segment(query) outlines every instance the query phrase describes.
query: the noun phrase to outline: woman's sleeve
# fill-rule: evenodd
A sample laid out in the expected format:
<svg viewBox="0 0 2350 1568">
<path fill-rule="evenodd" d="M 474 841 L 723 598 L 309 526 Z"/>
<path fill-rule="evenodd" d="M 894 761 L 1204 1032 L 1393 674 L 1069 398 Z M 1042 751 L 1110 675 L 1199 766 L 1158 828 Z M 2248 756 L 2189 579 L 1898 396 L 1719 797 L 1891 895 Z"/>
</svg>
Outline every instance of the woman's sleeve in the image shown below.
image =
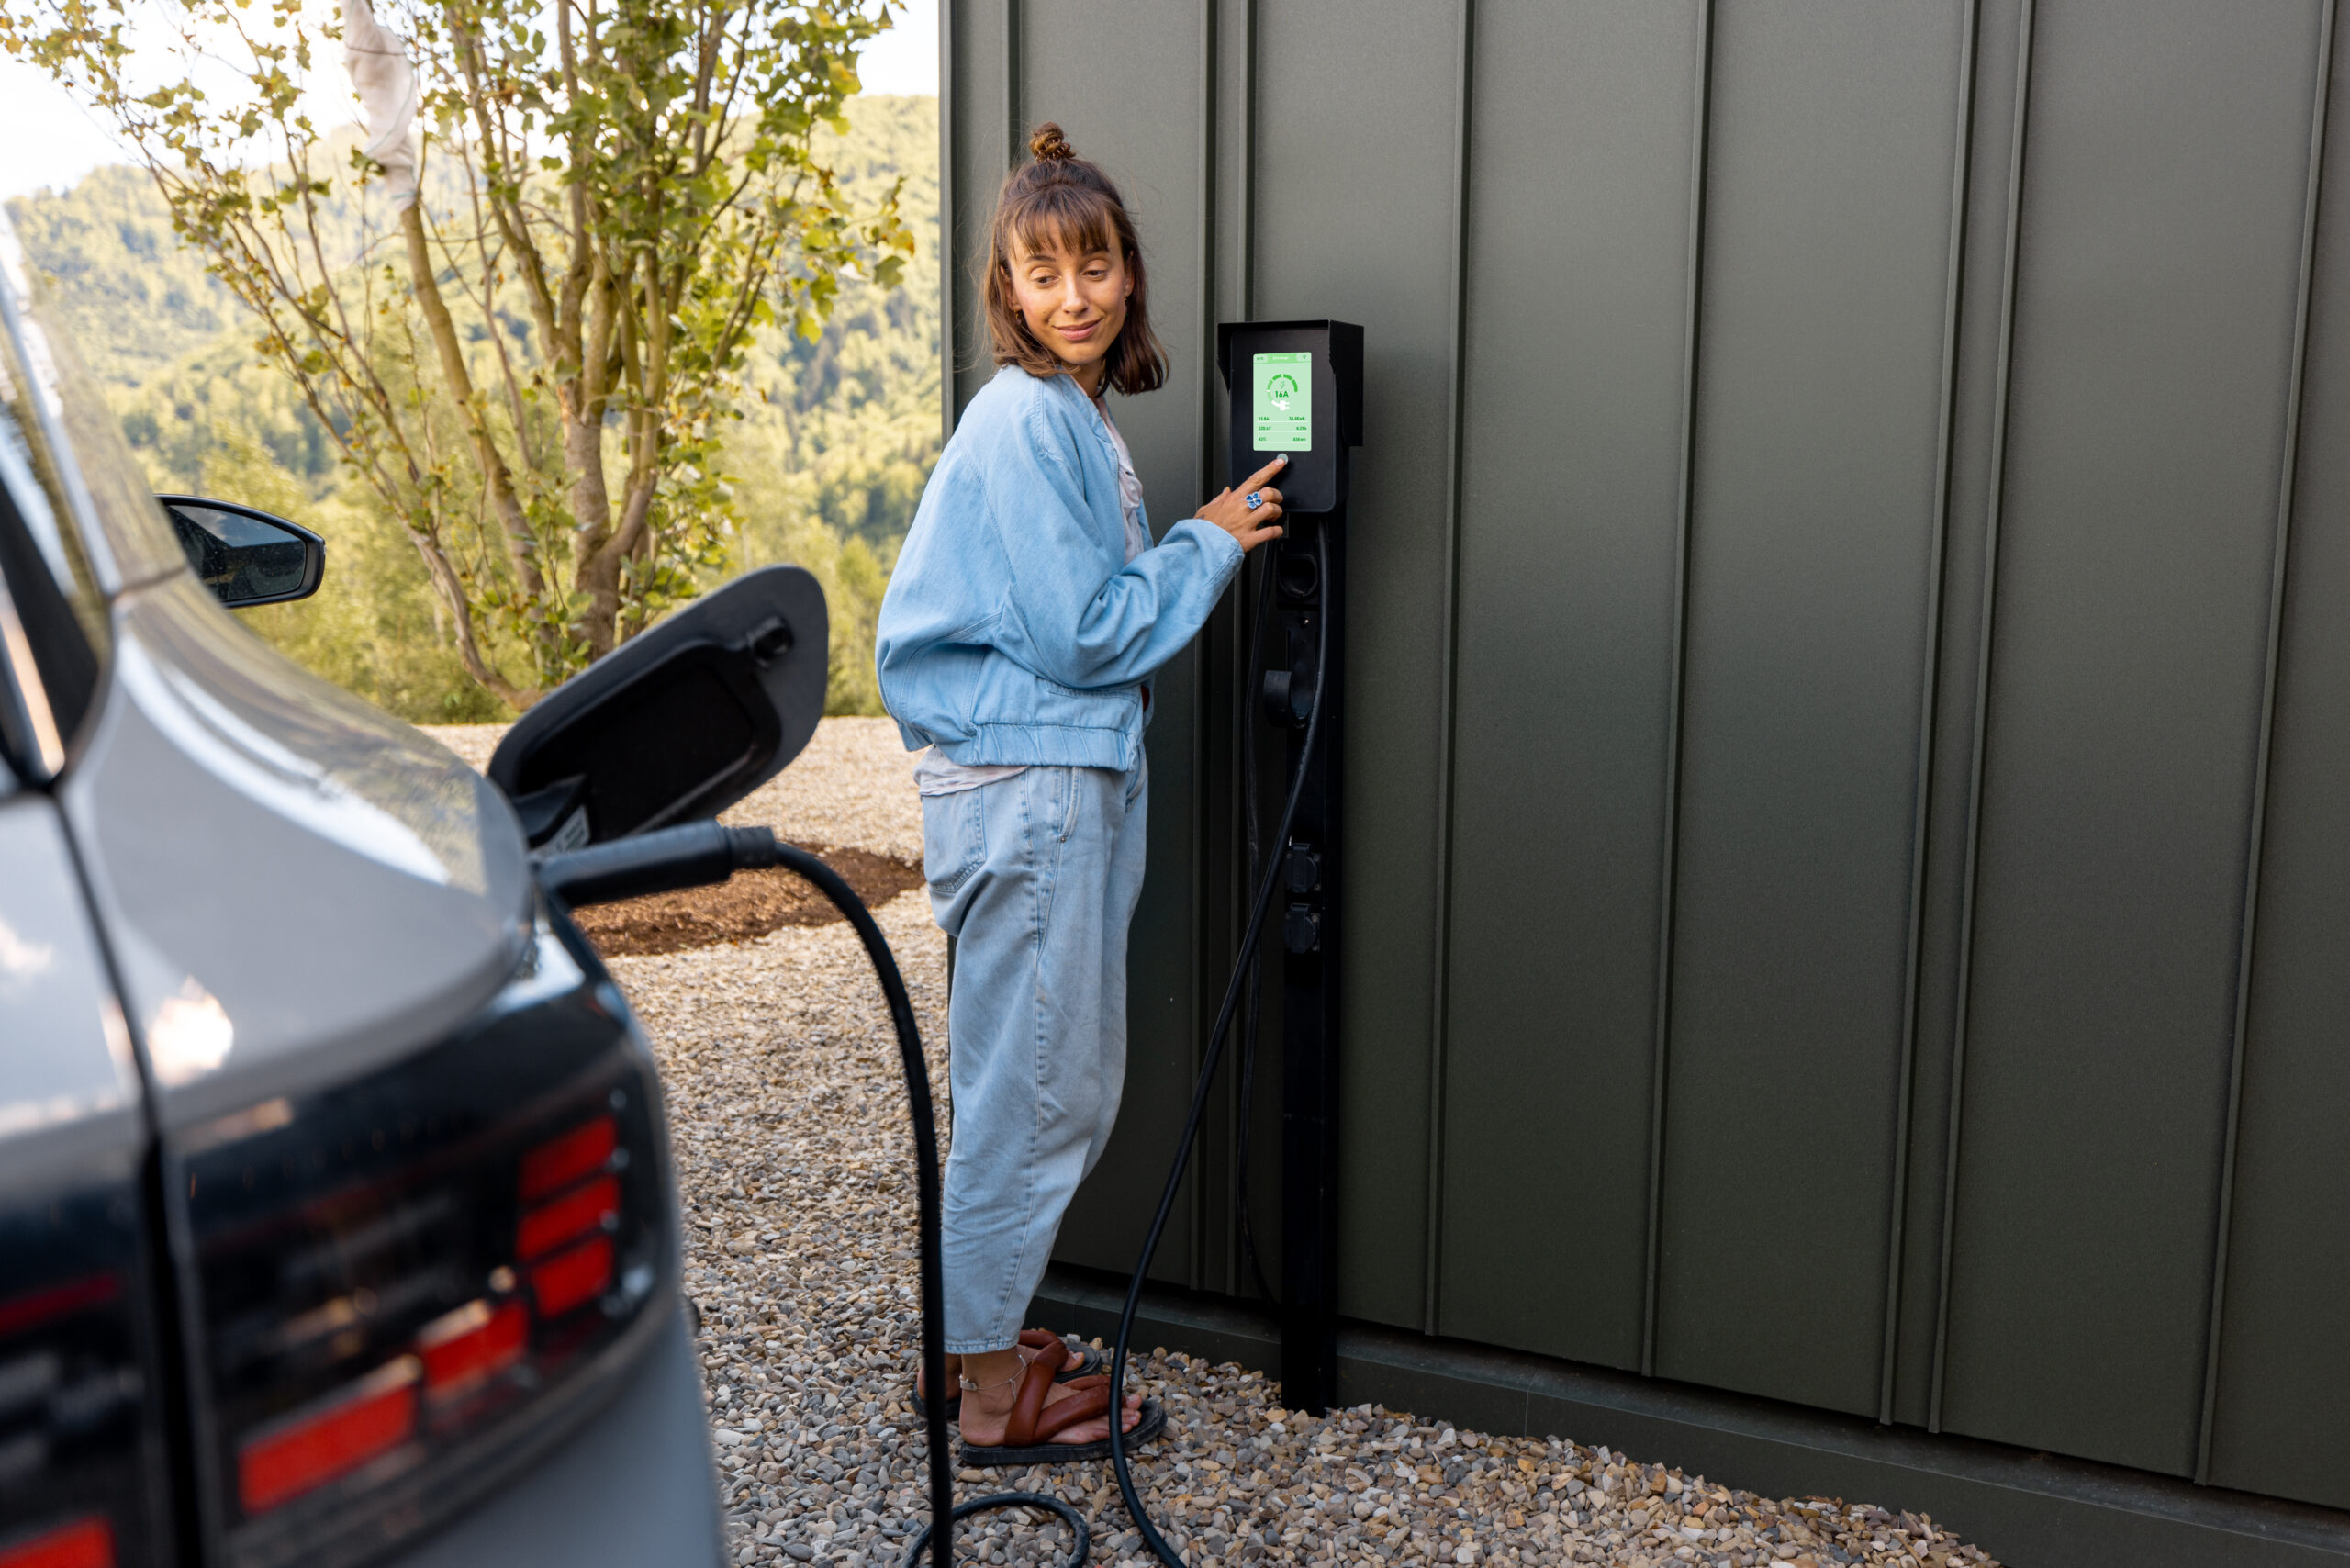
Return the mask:
<svg viewBox="0 0 2350 1568">
<path fill-rule="evenodd" d="M 1089 519 L 1080 476 L 1058 446 L 1040 411 L 1033 411 L 988 477 L 988 509 L 1011 570 L 1010 603 L 997 637 L 1002 651 L 1049 680 L 1079 689 L 1129 685 L 1149 677 L 1190 643 L 1204 623 L 1244 554 L 1230 532 L 1194 518 L 1177 523 L 1158 543 L 1101 582 L 1093 576 L 1106 559 Z"/>
</svg>

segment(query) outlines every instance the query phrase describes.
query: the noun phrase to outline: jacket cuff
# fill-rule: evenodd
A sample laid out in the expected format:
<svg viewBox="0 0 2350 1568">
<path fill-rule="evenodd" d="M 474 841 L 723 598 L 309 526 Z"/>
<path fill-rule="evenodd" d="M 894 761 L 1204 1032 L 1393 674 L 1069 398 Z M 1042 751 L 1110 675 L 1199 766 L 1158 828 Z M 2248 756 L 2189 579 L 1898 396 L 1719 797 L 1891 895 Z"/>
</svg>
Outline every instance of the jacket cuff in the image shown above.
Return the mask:
<svg viewBox="0 0 2350 1568">
<path fill-rule="evenodd" d="M 1181 530 L 1191 529 L 1201 541 L 1200 545 L 1212 568 L 1221 575 L 1227 576 L 1238 566 L 1245 554 L 1236 538 L 1227 531 L 1214 524 L 1195 517 L 1181 520 L 1169 530 L 1169 536 Z"/>
</svg>

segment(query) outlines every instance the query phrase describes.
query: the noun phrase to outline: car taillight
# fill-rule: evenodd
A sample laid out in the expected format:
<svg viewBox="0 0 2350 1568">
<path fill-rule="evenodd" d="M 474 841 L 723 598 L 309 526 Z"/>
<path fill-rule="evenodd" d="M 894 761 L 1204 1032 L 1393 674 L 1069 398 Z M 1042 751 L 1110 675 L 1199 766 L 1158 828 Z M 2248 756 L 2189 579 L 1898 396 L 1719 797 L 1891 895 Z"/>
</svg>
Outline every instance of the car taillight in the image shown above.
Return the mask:
<svg viewBox="0 0 2350 1568">
<path fill-rule="evenodd" d="M 431 1324 L 419 1335 L 425 1394 L 429 1399 L 441 1400 L 463 1394 L 519 1362 L 528 1350 L 531 1315 L 520 1301 L 509 1300 L 494 1307 L 478 1299 Z"/>
<path fill-rule="evenodd" d="M 583 1177 L 602 1169 L 617 1148 L 617 1125 L 611 1117 L 596 1117 L 532 1149 L 522 1159 L 519 1197 L 525 1203 L 545 1198 Z"/>
<path fill-rule="evenodd" d="M 252 1568 L 357 1562 L 470 1502 L 575 1426 L 657 1326 L 648 1305 L 674 1295 L 673 1211 L 651 1061 L 615 991 L 543 927 L 533 969 L 458 1036 L 330 1092 L 251 1107 L 179 1139 L 178 1171 L 194 1243 L 203 1349 L 199 1385 L 225 1560 Z"/>
<path fill-rule="evenodd" d="M 534 1260 L 586 1234 L 602 1231 L 616 1222 L 621 1198 L 619 1179 L 608 1175 L 598 1177 L 544 1204 L 523 1212 L 517 1239 L 517 1254 L 524 1260 Z"/>
<path fill-rule="evenodd" d="M 321 1407 L 307 1410 L 246 1439 L 238 1455 L 238 1488 L 241 1506 L 249 1513 L 262 1513 L 400 1448 L 417 1434 L 419 1362 L 415 1357 L 400 1357 L 327 1398 Z"/>
<path fill-rule="evenodd" d="M 165 1507 L 162 1435 L 154 1394 L 154 1348 L 137 1186 L 127 1169 L 38 1187 L 0 1190 L 0 1568 L 129 1568 L 159 1561 Z"/>
<path fill-rule="evenodd" d="M 112 1524 L 103 1515 L 91 1515 L 39 1533 L 14 1545 L 0 1546 L 0 1568 L 117 1568 Z"/>
</svg>

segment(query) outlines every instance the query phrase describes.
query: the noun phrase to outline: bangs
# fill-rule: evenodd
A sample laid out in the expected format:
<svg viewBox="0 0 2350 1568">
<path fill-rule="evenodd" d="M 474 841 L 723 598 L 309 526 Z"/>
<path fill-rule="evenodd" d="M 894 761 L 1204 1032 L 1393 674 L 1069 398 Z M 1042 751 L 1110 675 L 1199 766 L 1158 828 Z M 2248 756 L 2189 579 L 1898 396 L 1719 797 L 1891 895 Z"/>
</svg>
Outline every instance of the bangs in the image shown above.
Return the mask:
<svg viewBox="0 0 2350 1568">
<path fill-rule="evenodd" d="M 1019 252 L 1036 254 L 1066 250 L 1080 256 L 1096 252 L 1120 253 L 1114 199 L 1103 193 L 1071 183 L 1058 183 L 1024 193 L 1006 204 L 1000 220 Z"/>
</svg>

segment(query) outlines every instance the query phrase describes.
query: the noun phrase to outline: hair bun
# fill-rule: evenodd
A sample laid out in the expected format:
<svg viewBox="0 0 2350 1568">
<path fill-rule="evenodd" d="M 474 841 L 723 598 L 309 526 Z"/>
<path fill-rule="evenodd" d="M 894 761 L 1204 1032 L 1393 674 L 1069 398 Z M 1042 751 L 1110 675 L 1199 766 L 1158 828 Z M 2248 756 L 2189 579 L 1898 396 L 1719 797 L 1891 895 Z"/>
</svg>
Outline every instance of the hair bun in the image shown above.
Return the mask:
<svg viewBox="0 0 2350 1568">
<path fill-rule="evenodd" d="M 1038 162 L 1065 162 L 1074 160 L 1076 155 L 1059 126 L 1054 122 L 1047 121 L 1039 125 L 1032 134 L 1029 146 L 1033 158 Z"/>
</svg>

